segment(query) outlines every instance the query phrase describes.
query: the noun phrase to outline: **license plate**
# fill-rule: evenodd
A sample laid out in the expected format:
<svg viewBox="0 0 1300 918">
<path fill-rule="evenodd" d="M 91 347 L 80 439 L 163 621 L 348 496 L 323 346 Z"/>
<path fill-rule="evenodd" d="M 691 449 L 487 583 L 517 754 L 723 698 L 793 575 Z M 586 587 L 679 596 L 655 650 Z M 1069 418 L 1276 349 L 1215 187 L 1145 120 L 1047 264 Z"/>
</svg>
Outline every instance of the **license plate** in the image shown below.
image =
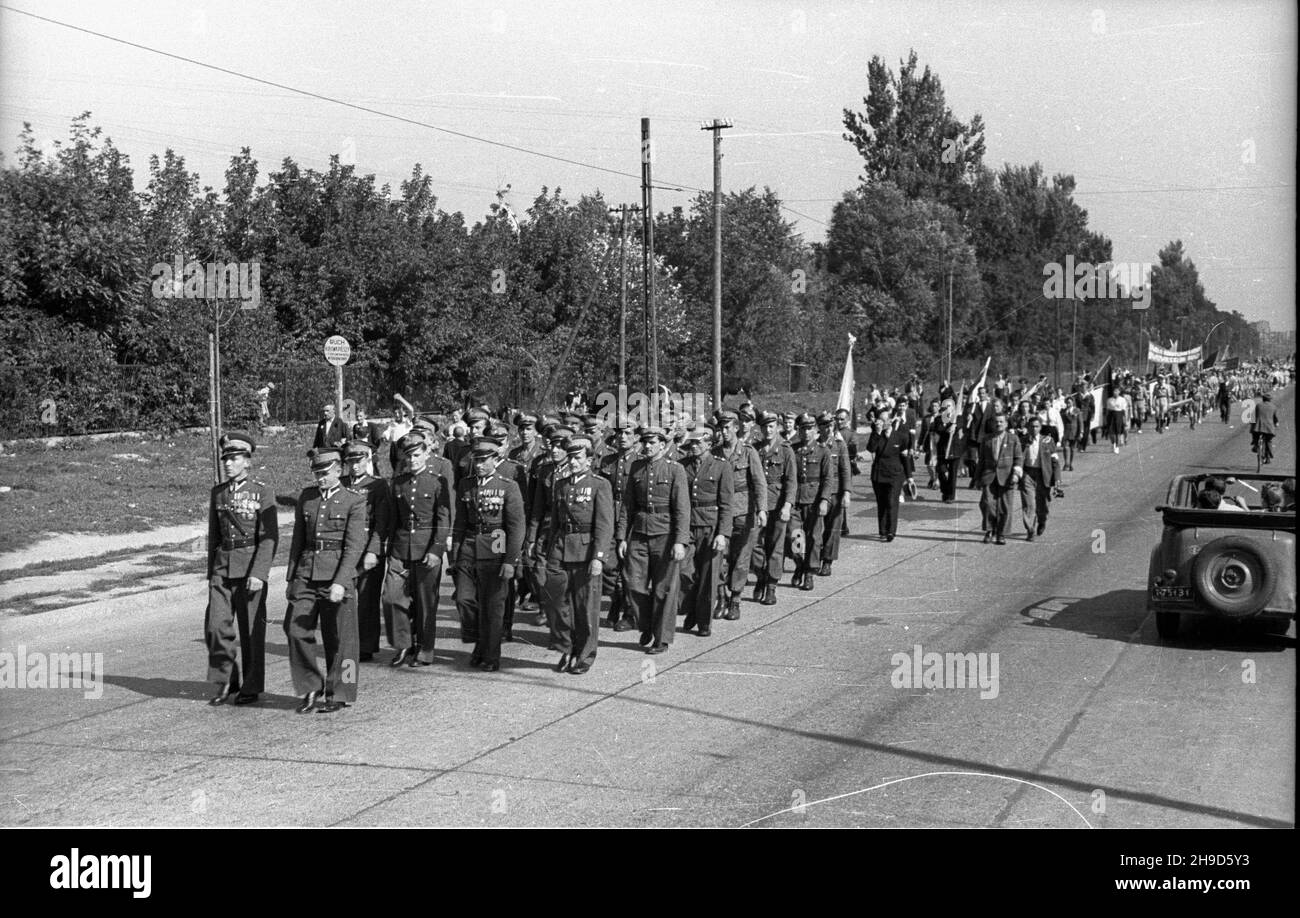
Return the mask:
<svg viewBox="0 0 1300 918">
<path fill-rule="evenodd" d="M 1161 600 L 1190 600 L 1192 597 L 1190 586 L 1159 586 L 1152 588 L 1152 595 L 1154 599 Z"/>
</svg>

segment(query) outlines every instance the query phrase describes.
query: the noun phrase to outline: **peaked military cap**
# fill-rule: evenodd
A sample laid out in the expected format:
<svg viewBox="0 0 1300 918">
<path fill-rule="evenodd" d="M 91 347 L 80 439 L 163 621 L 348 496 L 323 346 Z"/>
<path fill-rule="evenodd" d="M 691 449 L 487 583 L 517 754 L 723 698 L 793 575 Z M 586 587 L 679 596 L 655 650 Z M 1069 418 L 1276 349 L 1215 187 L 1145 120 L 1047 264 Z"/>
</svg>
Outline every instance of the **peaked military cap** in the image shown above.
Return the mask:
<svg viewBox="0 0 1300 918">
<path fill-rule="evenodd" d="M 767 424 L 780 422 L 780 416 L 774 412 L 765 410 L 761 410 L 756 413 L 755 422 L 758 426 L 766 426 Z"/>
<path fill-rule="evenodd" d="M 247 433 L 236 431 L 229 431 L 221 437 L 219 442 L 221 458 L 224 459 L 230 456 L 239 455 L 251 456 L 255 450 L 256 444 L 253 438 Z"/>
<path fill-rule="evenodd" d="M 307 453 L 313 470 L 325 469 L 336 463 L 341 462 L 341 454 L 339 450 L 335 448 L 314 448 Z"/>
<path fill-rule="evenodd" d="M 472 447 L 472 455 L 477 459 L 497 456 L 501 445 L 500 441 L 493 437 L 485 436 L 481 436 L 474 439 Z"/>
<path fill-rule="evenodd" d="M 363 440 L 349 440 L 345 445 L 343 455 L 344 460 L 366 459 L 371 457 L 373 453 L 373 449 L 367 441 Z"/>
<path fill-rule="evenodd" d="M 666 442 L 669 438 L 662 427 L 650 425 L 651 426 L 643 426 L 638 429 L 638 434 L 641 440 L 644 441 L 657 438 Z"/>
<path fill-rule="evenodd" d="M 816 421 L 818 425 L 829 425 L 833 424 L 835 416 L 831 411 L 823 411 L 817 416 Z"/>
<path fill-rule="evenodd" d="M 582 435 L 578 435 L 571 438 L 566 442 L 565 447 L 566 453 L 571 454 L 576 454 L 584 451 L 590 453 L 592 446 L 592 442 L 590 438 Z"/>
<path fill-rule="evenodd" d="M 402 437 L 398 443 L 399 448 L 406 454 L 409 455 L 429 445 L 429 440 L 422 428 L 417 427 Z"/>
</svg>

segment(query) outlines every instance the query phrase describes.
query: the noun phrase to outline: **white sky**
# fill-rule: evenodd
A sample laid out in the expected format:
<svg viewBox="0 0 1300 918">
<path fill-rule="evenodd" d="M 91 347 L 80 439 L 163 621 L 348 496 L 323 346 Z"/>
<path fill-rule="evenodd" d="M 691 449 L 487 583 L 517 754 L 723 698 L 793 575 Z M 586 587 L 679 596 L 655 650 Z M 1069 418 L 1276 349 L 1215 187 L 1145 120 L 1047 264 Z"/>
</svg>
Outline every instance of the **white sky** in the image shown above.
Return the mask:
<svg viewBox="0 0 1300 918">
<path fill-rule="evenodd" d="M 521 212 L 545 184 L 571 198 L 599 188 L 611 203 L 639 203 L 639 118 L 652 118 L 656 183 L 712 187 L 711 143 L 699 122 L 722 116 L 736 123 L 724 136 L 724 188 L 770 185 L 801 218 L 790 214 L 808 240 L 822 239 L 833 202 L 857 182 L 861 160 L 840 134 L 843 107 L 861 108 L 869 57 L 879 53 L 895 68 L 911 47 L 940 77 L 955 115 L 986 119 L 987 165 L 1042 163 L 1047 173 L 1073 173 L 1093 228 L 1114 240 L 1116 261 L 1151 262 L 1169 239 L 1181 238 L 1214 302 L 1281 329 L 1295 329 L 1297 9 L 1293 2 L 910 2 L 541 2 L 160 2 L 0 0 L 4 4 L 186 57 L 435 125 L 627 173 L 626 177 L 549 160 L 318 101 L 0 10 L 0 148 L 11 163 L 22 121 L 30 121 L 43 144 L 66 137 L 70 118 L 87 109 L 143 175 L 148 155 L 172 147 L 206 183 L 221 190 L 229 157 L 249 145 L 265 176 L 288 155 L 307 167 L 326 168 L 330 153 L 352 154 L 359 170 L 396 185 L 418 161 L 433 178 L 440 206 L 479 220 L 504 183 Z M 656 210 L 687 203 L 693 192 L 657 191 Z"/>
</svg>

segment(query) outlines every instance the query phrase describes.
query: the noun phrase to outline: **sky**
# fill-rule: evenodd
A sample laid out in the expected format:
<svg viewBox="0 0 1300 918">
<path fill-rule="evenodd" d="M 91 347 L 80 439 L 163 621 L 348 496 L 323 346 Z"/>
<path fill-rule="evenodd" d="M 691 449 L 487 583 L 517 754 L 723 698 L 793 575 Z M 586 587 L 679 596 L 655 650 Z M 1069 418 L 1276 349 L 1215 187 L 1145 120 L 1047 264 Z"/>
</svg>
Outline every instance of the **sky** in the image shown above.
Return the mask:
<svg viewBox="0 0 1300 918">
<path fill-rule="evenodd" d="M 1091 228 L 1111 238 L 1116 262 L 1151 263 L 1165 244 L 1180 238 L 1213 302 L 1280 330 L 1295 329 L 1297 10 L 1295 2 L 1003 2 L 791 2 L 680 0 L 649 2 L 252 2 L 0 1 L 0 148 L 10 165 L 24 121 L 47 151 L 83 110 L 129 156 L 143 189 L 149 155 L 173 148 L 205 184 L 221 190 L 230 158 L 248 145 L 265 175 L 287 158 L 324 170 L 332 153 L 395 188 L 417 162 L 432 176 L 440 207 L 477 221 L 508 185 L 507 203 L 521 213 L 543 189 L 560 187 L 570 200 L 599 189 L 611 205 L 640 203 L 640 118 L 651 118 L 656 210 L 688 205 L 698 189 L 712 187 L 711 137 L 700 125 L 717 117 L 734 122 L 723 134 L 723 189 L 772 188 L 787 205 L 787 217 L 809 242 L 823 239 L 833 205 L 861 176 L 861 158 L 841 136 L 844 108 L 862 109 L 870 58 L 878 54 L 896 71 L 911 49 L 941 78 L 949 107 L 963 122 L 978 113 L 986 124 L 986 165 L 1041 163 L 1047 174 L 1073 174 Z M 17 8 L 122 40 L 383 113 L 365 112 L 17 14 Z"/>
</svg>

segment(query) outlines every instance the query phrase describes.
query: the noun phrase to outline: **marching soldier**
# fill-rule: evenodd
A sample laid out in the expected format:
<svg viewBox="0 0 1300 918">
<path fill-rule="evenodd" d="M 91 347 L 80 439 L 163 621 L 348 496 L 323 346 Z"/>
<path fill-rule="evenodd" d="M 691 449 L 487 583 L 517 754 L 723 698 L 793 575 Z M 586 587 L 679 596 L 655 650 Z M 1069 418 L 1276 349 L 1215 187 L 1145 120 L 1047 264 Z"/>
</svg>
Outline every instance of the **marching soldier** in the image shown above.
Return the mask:
<svg viewBox="0 0 1300 918">
<path fill-rule="evenodd" d="M 641 635 L 640 642 L 650 655 L 666 652 L 674 639 L 676 621 L 675 609 L 679 583 L 679 568 L 686 555 L 689 536 L 690 506 L 685 470 L 666 456 L 668 437 L 662 427 L 651 426 L 640 429 L 643 456 L 634 462 L 629 472 L 616 524 L 615 534 L 630 601 L 636 613 Z"/>
<path fill-rule="evenodd" d="M 508 458 L 520 464 L 524 470 L 524 486 L 522 492 L 527 510 L 531 493 L 531 481 L 535 462 L 547 449 L 548 444 L 538 434 L 538 418 L 533 414 L 520 413 L 515 415 L 515 424 L 522 442 L 508 453 Z M 540 594 L 540 587 L 532 567 L 525 562 L 510 589 L 507 601 L 507 620 L 503 640 L 512 641 L 513 612 L 516 604 L 521 611 L 534 612 L 538 610 L 537 598 Z"/>
<path fill-rule="evenodd" d="M 794 513 L 795 526 L 803 533 L 802 545 L 799 545 L 796 530 L 794 553 L 797 567 L 791 584 L 803 590 L 813 590 L 813 567 L 820 558 L 823 523 L 829 510 L 829 497 L 832 492 L 834 469 L 829 451 L 818 440 L 814 433 L 817 423 L 812 414 L 802 413 L 796 420 L 800 438 L 793 444 L 796 459 L 798 483 Z"/>
<path fill-rule="evenodd" d="M 545 431 L 550 448 L 546 455 L 539 458 L 530 477 L 531 492 L 527 504 L 527 533 L 525 539 L 524 556 L 531 564 L 539 586 L 538 598 L 541 608 L 535 623 L 540 626 L 544 623 L 549 627 L 551 646 L 556 642 L 556 611 L 545 588 L 545 558 L 542 545 L 537 542 L 538 534 L 548 531 L 550 520 L 550 503 L 554 483 L 566 473 L 565 444 L 574 431 L 567 426 L 554 426 Z"/>
<path fill-rule="evenodd" d="M 370 661 L 380 648 L 381 603 L 384 568 L 380 561 L 385 555 L 384 543 L 391 527 L 389 482 L 373 475 L 373 446 L 365 441 L 351 441 L 345 447 L 344 458 L 347 473 L 342 479 L 343 486 L 366 497 L 367 542 L 356 573 L 356 592 L 360 661 Z"/>
<path fill-rule="evenodd" d="M 505 610 L 506 587 L 519 563 L 525 528 L 525 513 L 517 482 L 498 474 L 500 443 L 481 436 L 471 447 L 474 475 L 466 480 L 460 492 L 452 539 L 456 565 L 457 592 L 462 612 L 466 619 L 465 630 L 478 636 L 469 663 L 493 673 L 499 669 Z"/>
<path fill-rule="evenodd" d="M 211 489 L 207 548 L 208 560 L 209 601 L 205 623 L 205 639 L 209 657 L 208 680 L 216 684 L 219 691 L 208 703 L 218 706 L 229 701 L 241 705 L 257 702 L 263 689 L 266 617 L 266 584 L 278 541 L 278 526 L 275 494 L 269 486 L 248 477 L 248 468 L 256 445 L 252 437 L 242 432 L 227 432 L 220 440 L 221 458 L 227 480 Z M 238 647 L 239 663 L 234 659 Z"/>
<path fill-rule="evenodd" d="M 681 569 L 681 602 L 686 614 L 684 626 L 687 630 L 698 627 L 698 636 L 709 637 L 720 565 L 725 557 L 733 527 L 734 495 L 732 467 L 729 462 L 710 453 L 709 426 L 702 425 L 686 434 L 683 444 L 686 455 L 683 462 L 690 498 L 690 545 Z"/>
<path fill-rule="evenodd" d="M 304 489 L 297 503 L 293 536 L 286 575 L 288 608 L 284 620 L 293 685 L 303 700 L 296 713 L 307 713 L 316 708 L 323 691 L 325 697 L 319 713 L 332 713 L 356 701 L 358 649 L 355 584 L 356 569 L 367 546 L 366 498 L 340 484 L 341 454 L 337 449 L 317 448 L 308 453 L 317 484 Z M 323 673 L 312 649 L 318 625 L 324 642 L 326 669 Z"/>
<path fill-rule="evenodd" d="M 398 652 L 389 665 L 430 665 L 433 661 L 438 595 L 437 588 L 443 552 L 450 537 L 452 490 L 445 478 L 430 465 L 431 444 L 423 428 L 415 428 L 399 441 L 406 467 L 392 480 L 390 501 L 391 535 L 388 548 L 388 568 L 384 594 L 392 629 L 393 646 Z"/>
<path fill-rule="evenodd" d="M 628 472 L 638 455 L 635 448 L 636 438 L 635 426 L 626 417 L 616 424 L 614 448 L 604 456 L 600 463 L 599 471 L 610 483 L 614 501 L 614 516 L 616 520 L 623 499 Z M 617 632 L 629 631 L 637 627 L 634 611 L 627 598 L 622 566 L 616 563 L 604 566 L 602 590 L 611 596 L 607 624 Z"/>
<path fill-rule="evenodd" d="M 740 594 L 747 580 L 756 534 L 765 526 L 767 518 L 767 486 L 762 463 L 757 451 L 743 440 L 740 429 L 740 419 L 737 412 L 726 410 L 718 414 L 720 440 L 714 448 L 714 455 L 731 465 L 733 481 L 733 521 L 725 559 L 720 572 L 719 598 L 712 617 L 735 620 L 740 617 Z"/>
<path fill-rule="evenodd" d="M 761 411 L 757 413 L 755 427 L 758 437 L 758 452 L 762 462 L 767 491 L 768 520 L 757 537 L 751 564 L 758 575 L 753 598 L 765 605 L 776 604 L 775 586 L 783 575 L 785 532 L 791 518 L 798 481 L 798 474 L 794 453 L 778 434 L 779 416 L 772 412 Z"/>
<path fill-rule="evenodd" d="M 614 502 L 610 482 L 591 470 L 591 441 L 585 437 L 574 437 L 567 442 L 566 450 L 570 474 L 556 483 L 553 488 L 550 530 L 546 537 L 546 588 L 557 611 L 557 646 L 561 655 L 555 671 L 580 675 L 589 671 L 597 653 L 602 575 L 612 547 Z"/>
<path fill-rule="evenodd" d="M 832 572 L 832 565 L 838 558 L 842 524 L 851 499 L 852 471 L 848 443 L 836 428 L 836 416 L 829 412 L 824 412 L 817 418 L 820 442 L 830 452 L 832 477 L 826 492 L 829 499 L 829 510 L 824 519 L 824 527 L 822 531 L 821 566 L 817 573 L 821 576 L 829 576 Z"/>
</svg>

